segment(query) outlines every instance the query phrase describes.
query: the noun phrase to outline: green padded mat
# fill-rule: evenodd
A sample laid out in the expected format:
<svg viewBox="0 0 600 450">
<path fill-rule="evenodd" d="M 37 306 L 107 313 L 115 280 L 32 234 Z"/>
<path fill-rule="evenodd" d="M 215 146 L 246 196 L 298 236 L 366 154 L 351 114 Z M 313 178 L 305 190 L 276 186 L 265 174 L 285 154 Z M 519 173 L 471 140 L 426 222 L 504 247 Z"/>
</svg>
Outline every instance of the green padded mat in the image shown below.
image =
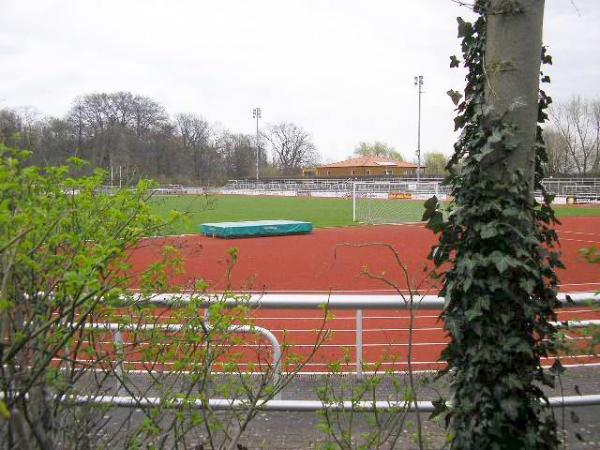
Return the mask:
<svg viewBox="0 0 600 450">
<path fill-rule="evenodd" d="M 310 233 L 313 227 L 311 222 L 284 220 L 263 220 L 259 221 L 248 221 L 230 222 L 208 223 L 200 224 L 201 233 L 208 236 L 226 238 L 248 237 L 273 236 Z"/>
</svg>

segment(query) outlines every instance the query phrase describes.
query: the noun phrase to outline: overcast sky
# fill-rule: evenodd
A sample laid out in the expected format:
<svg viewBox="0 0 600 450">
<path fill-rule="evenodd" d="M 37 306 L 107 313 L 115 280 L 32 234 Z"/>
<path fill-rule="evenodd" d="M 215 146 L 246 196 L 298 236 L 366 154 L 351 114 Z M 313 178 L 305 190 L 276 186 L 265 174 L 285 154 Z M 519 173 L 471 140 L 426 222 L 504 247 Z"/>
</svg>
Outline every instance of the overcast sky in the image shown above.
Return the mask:
<svg viewBox="0 0 600 450">
<path fill-rule="evenodd" d="M 425 77 L 422 128 L 422 150 L 450 153 L 455 137 L 452 130 L 453 106 L 445 92 L 452 88 L 462 91 L 464 72 L 449 68 L 449 55 L 459 53 L 455 17 L 470 17 L 470 11 L 447 0 L 37 0 L 0 0 L 0 108 L 33 106 L 42 114 L 63 116 L 76 96 L 94 92 L 130 91 L 151 97 L 164 105 L 170 113 L 195 112 L 218 127 L 253 134 L 252 107 L 261 106 L 263 114 L 261 125 L 283 121 L 293 122 L 309 131 L 325 162 L 349 157 L 358 141 L 383 141 L 395 146 L 409 161 L 415 157 L 417 126 L 417 91 L 412 78 L 419 73 Z M 600 0 L 546 0 L 544 39 L 554 59 L 549 92 L 557 101 L 575 95 L 600 97 Z"/>
</svg>

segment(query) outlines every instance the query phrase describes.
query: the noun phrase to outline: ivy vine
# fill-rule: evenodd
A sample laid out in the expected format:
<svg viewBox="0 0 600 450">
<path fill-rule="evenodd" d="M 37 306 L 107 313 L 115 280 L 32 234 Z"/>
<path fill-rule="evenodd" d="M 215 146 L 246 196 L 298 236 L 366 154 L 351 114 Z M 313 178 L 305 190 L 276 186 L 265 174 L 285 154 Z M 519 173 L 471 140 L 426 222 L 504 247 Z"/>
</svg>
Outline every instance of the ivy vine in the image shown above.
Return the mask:
<svg viewBox="0 0 600 450">
<path fill-rule="evenodd" d="M 446 409 L 444 401 L 435 402 L 438 408 L 434 415 L 445 411 L 451 449 L 553 449 L 559 445 L 555 421 L 541 385 L 553 385 L 553 377 L 542 370 L 541 359 L 555 353 L 555 310 L 558 306 L 555 268 L 563 267 L 556 249 L 557 237 L 553 227 L 557 222 L 551 204 L 552 199 L 541 184 L 547 159 L 541 125 L 548 118 L 545 111 L 552 99 L 540 90 L 534 187 L 544 197 L 538 202 L 533 196 L 527 174 L 521 169 L 511 170 L 509 164 L 501 177 L 490 177 L 490 166 L 498 167 L 516 149 L 512 139 L 514 127 L 506 117 L 498 115 L 485 101 L 486 74 L 484 68 L 488 0 L 477 0 L 473 7 L 479 18 L 472 23 L 458 19 L 464 67 L 468 69 L 464 97 L 456 91 L 448 91 L 457 106 L 455 128 L 463 132 L 454 147 L 455 151 L 447 167 L 449 174 L 445 183 L 451 187 L 453 202 L 445 210 L 435 197 L 427 202 L 424 218 L 432 230 L 439 235 L 439 241 L 429 256 L 443 272 L 442 295 L 447 299 L 441 316 L 451 341 L 441 356 L 446 362 L 453 395 L 450 408 Z M 459 67 L 459 59 L 451 56 L 450 67 Z M 552 63 L 544 49 L 542 63 Z M 542 75 L 542 82 L 550 82 L 549 77 Z"/>
</svg>

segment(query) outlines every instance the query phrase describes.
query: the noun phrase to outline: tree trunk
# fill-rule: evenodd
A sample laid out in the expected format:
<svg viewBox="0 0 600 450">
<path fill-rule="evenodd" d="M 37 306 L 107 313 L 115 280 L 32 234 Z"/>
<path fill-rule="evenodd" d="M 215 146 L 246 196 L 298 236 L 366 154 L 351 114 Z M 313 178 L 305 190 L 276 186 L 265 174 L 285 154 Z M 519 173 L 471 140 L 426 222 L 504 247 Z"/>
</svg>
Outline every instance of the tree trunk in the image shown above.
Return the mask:
<svg viewBox="0 0 600 450">
<path fill-rule="evenodd" d="M 511 142 L 517 146 L 510 155 L 491 171 L 500 177 L 504 177 L 506 171 L 523 170 L 529 183 L 530 189 L 533 189 L 533 178 L 535 163 L 534 147 L 538 114 L 538 104 L 543 22 L 544 0 L 491 0 L 487 26 L 486 57 L 485 65 L 487 82 L 485 93 L 487 105 L 492 106 L 498 116 L 506 115 L 507 120 L 517 128 Z"/>
</svg>

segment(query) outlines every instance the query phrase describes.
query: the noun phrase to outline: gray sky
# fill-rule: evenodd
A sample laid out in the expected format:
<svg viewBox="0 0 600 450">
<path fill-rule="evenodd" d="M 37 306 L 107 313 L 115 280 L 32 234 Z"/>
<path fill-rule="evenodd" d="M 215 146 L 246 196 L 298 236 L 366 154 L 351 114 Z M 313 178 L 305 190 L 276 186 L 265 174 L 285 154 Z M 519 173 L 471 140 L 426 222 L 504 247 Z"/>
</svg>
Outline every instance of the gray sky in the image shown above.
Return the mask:
<svg viewBox="0 0 600 450">
<path fill-rule="evenodd" d="M 39 0 L 0 0 L 0 107 L 34 106 L 41 114 L 64 115 L 78 94 L 126 90 L 148 96 L 162 103 L 170 113 L 195 112 L 217 126 L 253 134 L 252 107 L 262 107 L 263 123 L 292 121 L 309 131 L 325 162 L 349 157 L 358 141 L 380 140 L 395 146 L 408 160 L 415 158 L 417 95 L 412 76 L 422 74 L 425 78 L 423 101 L 422 150 L 450 153 L 455 136 L 452 130 L 453 106 L 445 92 L 452 88 L 462 91 L 464 72 L 449 68 L 449 55 L 459 53 L 455 17 L 470 17 L 470 11 L 447 0 Z M 548 90 L 555 100 L 566 99 L 573 95 L 600 97 L 600 0 L 573 0 L 577 8 L 568 0 L 546 0 L 545 39 L 555 62 L 548 72 L 553 81 Z"/>
</svg>

